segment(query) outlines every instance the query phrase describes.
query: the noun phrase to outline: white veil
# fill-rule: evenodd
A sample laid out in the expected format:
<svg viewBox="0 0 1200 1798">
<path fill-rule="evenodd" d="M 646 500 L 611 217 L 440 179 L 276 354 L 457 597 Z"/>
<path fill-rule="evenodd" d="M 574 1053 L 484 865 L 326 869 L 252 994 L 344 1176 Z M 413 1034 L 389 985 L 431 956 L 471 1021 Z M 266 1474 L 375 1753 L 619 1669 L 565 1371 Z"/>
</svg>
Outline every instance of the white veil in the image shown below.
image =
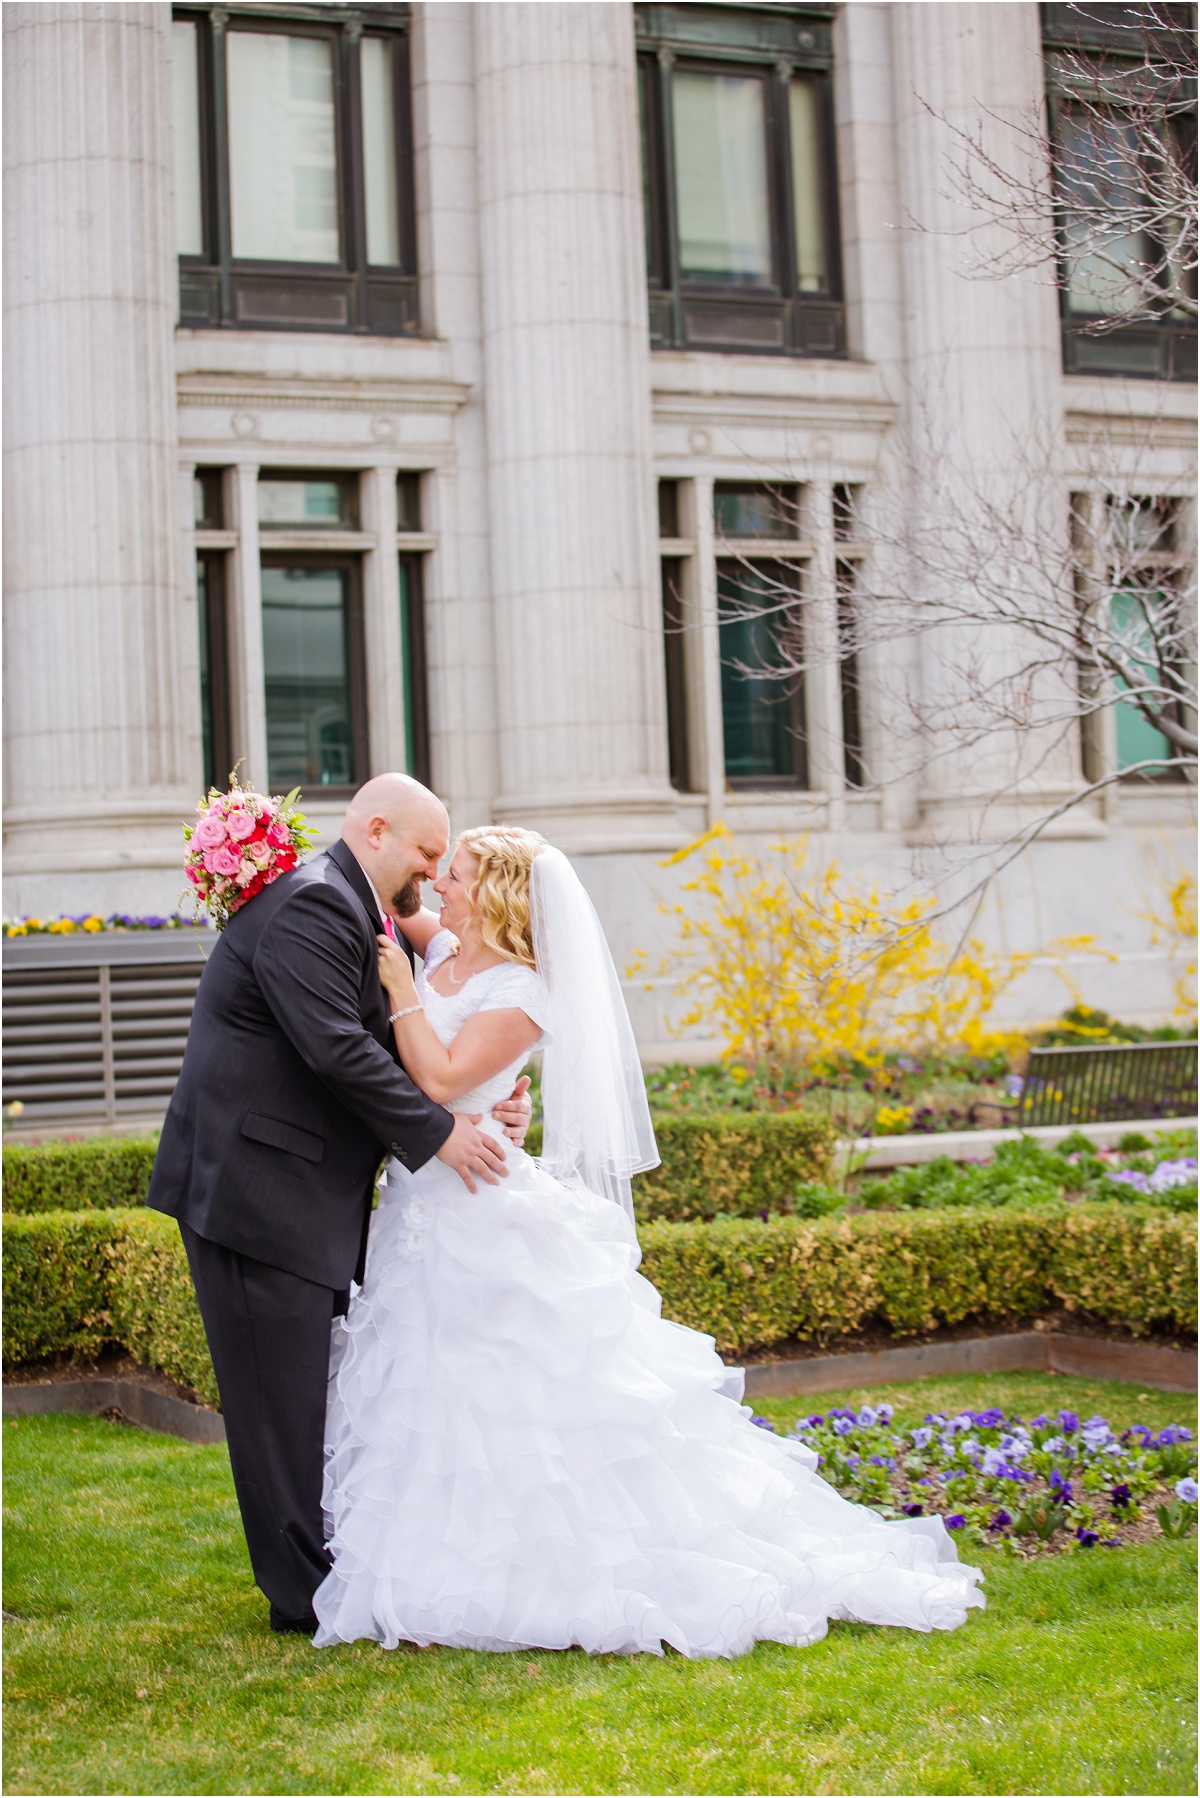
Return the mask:
<svg viewBox="0 0 1200 1798">
<path fill-rule="evenodd" d="M 550 1014 L 541 1078 L 544 1118 L 542 1166 L 565 1184 L 580 1185 L 620 1203 L 632 1221 L 631 1176 L 659 1164 L 639 1056 L 611 954 L 594 907 L 565 854 L 547 845 L 534 858 L 531 877 L 532 938 L 537 968 L 549 992 Z"/>
</svg>

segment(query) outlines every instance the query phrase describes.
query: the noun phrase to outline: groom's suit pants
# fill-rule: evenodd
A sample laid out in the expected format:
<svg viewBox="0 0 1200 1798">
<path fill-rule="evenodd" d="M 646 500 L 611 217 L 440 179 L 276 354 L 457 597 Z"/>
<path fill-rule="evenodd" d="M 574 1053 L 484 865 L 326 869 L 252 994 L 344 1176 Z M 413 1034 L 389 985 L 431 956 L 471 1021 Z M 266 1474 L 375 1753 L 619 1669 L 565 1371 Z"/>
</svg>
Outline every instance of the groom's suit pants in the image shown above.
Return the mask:
<svg viewBox="0 0 1200 1798">
<path fill-rule="evenodd" d="M 321 1502 L 325 1419 L 332 1317 L 343 1308 L 344 1295 L 204 1239 L 182 1221 L 181 1229 L 220 1392 L 233 1475 L 255 1580 L 275 1611 L 289 1620 L 308 1616 L 315 1591 L 328 1571 Z"/>
</svg>

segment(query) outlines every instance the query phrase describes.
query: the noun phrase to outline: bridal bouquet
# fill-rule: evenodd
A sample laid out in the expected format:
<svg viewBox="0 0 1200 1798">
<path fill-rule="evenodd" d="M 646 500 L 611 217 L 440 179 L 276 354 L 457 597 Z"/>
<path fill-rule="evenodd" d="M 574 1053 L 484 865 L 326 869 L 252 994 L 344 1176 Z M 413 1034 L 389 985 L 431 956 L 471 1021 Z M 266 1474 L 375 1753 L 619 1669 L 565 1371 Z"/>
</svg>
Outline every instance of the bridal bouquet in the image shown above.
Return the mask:
<svg viewBox="0 0 1200 1798">
<path fill-rule="evenodd" d="M 295 805 L 299 787 L 283 798 L 267 797 L 245 787 L 234 777 L 227 793 L 212 788 L 198 806 L 198 821 L 183 825 L 186 848 L 184 865 L 196 920 L 205 911 L 218 929 L 247 901 L 293 867 L 312 846 L 316 833 Z"/>
</svg>

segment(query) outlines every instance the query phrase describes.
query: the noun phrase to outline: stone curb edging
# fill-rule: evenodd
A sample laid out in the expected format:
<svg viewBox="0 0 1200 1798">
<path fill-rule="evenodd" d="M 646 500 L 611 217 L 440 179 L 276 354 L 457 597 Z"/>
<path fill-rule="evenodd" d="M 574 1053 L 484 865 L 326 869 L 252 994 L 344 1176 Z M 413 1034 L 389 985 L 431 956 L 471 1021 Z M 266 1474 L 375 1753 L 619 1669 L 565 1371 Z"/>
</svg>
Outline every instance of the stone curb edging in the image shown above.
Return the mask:
<svg viewBox="0 0 1200 1798">
<path fill-rule="evenodd" d="M 1193 1392 L 1197 1391 L 1197 1352 L 1056 1332 L 1022 1331 L 1004 1335 L 759 1364 L 746 1367 L 745 1396 L 788 1396 L 942 1375 L 1029 1369 L 1139 1384 L 1167 1391 Z"/>
<path fill-rule="evenodd" d="M 131 1378 L 39 1382 L 3 1386 L 3 1417 L 16 1418 L 62 1412 L 97 1416 L 115 1408 L 131 1424 L 200 1444 L 224 1443 L 227 1436 L 222 1416 L 204 1407 L 154 1390 Z"/>
<path fill-rule="evenodd" d="M 792 1396 L 941 1375 L 1031 1369 L 1139 1384 L 1167 1391 L 1197 1391 L 1196 1352 L 1054 1332 L 1023 1331 L 1005 1335 L 758 1364 L 745 1369 L 745 1398 Z M 216 1412 L 146 1387 L 135 1380 L 118 1378 L 5 1385 L 3 1389 L 3 1416 L 10 1419 L 61 1412 L 94 1416 L 115 1409 L 131 1424 L 200 1444 L 222 1443 L 227 1439 L 223 1419 Z"/>
</svg>

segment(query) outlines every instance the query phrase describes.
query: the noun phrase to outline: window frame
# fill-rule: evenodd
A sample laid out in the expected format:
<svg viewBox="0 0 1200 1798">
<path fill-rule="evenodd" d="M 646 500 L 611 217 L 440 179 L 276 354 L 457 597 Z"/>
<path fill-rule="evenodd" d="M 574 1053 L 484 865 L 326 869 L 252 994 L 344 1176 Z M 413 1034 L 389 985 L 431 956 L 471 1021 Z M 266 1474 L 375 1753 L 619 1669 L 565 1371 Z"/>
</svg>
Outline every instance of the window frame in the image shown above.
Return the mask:
<svg viewBox="0 0 1200 1798">
<path fill-rule="evenodd" d="M 428 655 L 424 579 L 425 552 L 398 549 L 398 563 L 408 579 L 401 586 L 401 615 L 400 622 L 403 663 L 406 745 L 409 774 L 427 786 L 431 784 L 431 741 L 428 684 Z"/>
<path fill-rule="evenodd" d="M 789 733 L 795 746 L 794 768 L 791 772 L 773 775 L 730 775 L 729 770 L 723 679 L 721 714 L 722 738 L 726 745 L 723 754 L 723 772 L 726 789 L 732 793 L 772 792 L 777 793 L 809 792 L 811 753 L 809 705 L 804 674 L 798 673 L 791 677 L 786 695 L 789 706 Z M 722 674 L 726 665 L 720 638 L 726 620 L 722 617 L 721 578 L 728 571 L 763 572 L 775 580 L 785 570 L 795 578 L 795 603 L 800 629 L 804 634 L 805 581 L 809 576 L 808 559 L 793 553 L 774 556 L 765 550 L 764 539 L 763 552 L 744 557 L 735 552 L 718 552 L 715 558 L 717 609 L 718 650 Z"/>
<path fill-rule="evenodd" d="M 639 103 L 643 95 L 651 264 L 647 274 L 651 348 L 842 358 L 847 354 L 840 229 L 830 21 L 835 8 L 821 5 L 759 9 L 636 4 Z M 672 83 L 675 73 L 729 74 L 741 71 L 762 78 L 765 90 L 764 125 L 773 282 L 771 287 L 743 288 L 682 278 L 675 173 Z M 819 199 L 827 286 L 820 294 L 799 290 L 791 148 L 790 85 L 798 77 L 816 82 L 820 154 Z"/>
<path fill-rule="evenodd" d="M 365 21 L 361 10 L 347 5 L 313 6 L 219 5 L 213 0 L 186 0 L 172 9 L 172 19 L 195 24 L 198 36 L 201 190 L 204 254 L 179 257 L 180 323 L 183 328 L 349 332 L 401 337 L 420 334 L 411 95 L 411 8 L 389 3 L 372 8 Z M 323 39 L 332 45 L 339 252 L 337 264 L 233 257 L 227 56 L 229 33 L 252 32 Z M 363 37 L 385 37 L 392 45 L 399 264 L 367 263 L 360 47 Z"/>
<path fill-rule="evenodd" d="M 228 610 L 227 551 L 198 547 L 196 551 L 197 576 L 204 569 L 203 619 L 198 619 L 208 663 L 208 707 L 207 730 L 202 699 L 202 752 L 205 765 L 205 791 L 210 782 L 223 790 L 225 779 L 233 765 L 232 693 Z"/>
<path fill-rule="evenodd" d="M 260 571 L 270 568 L 290 568 L 337 569 L 346 572 L 346 647 L 353 767 L 352 780 L 346 784 L 301 786 L 302 800 L 349 800 L 367 778 L 370 764 L 366 638 L 362 555 L 353 551 L 276 549 L 264 547 L 260 553 Z M 269 714 L 264 661 L 263 726 L 267 749 L 269 782 Z"/>
<path fill-rule="evenodd" d="M 1067 252 L 1070 209 L 1063 194 L 1058 165 L 1061 119 L 1071 108 L 1073 96 L 1055 78 L 1054 61 L 1055 51 L 1095 56 L 1098 61 L 1142 61 L 1143 51 L 1139 29 L 1090 15 L 1081 20 L 1062 5 L 1042 4 L 1042 33 L 1048 125 L 1054 158 L 1053 187 L 1057 279 L 1064 374 L 1092 377 L 1196 382 L 1197 376 L 1197 323 L 1164 309 L 1161 315 L 1106 327 L 1107 314 L 1078 312 L 1071 306 L 1070 281 L 1071 259 Z M 1111 117 L 1118 119 L 1122 112 L 1114 105 Z"/>
</svg>

